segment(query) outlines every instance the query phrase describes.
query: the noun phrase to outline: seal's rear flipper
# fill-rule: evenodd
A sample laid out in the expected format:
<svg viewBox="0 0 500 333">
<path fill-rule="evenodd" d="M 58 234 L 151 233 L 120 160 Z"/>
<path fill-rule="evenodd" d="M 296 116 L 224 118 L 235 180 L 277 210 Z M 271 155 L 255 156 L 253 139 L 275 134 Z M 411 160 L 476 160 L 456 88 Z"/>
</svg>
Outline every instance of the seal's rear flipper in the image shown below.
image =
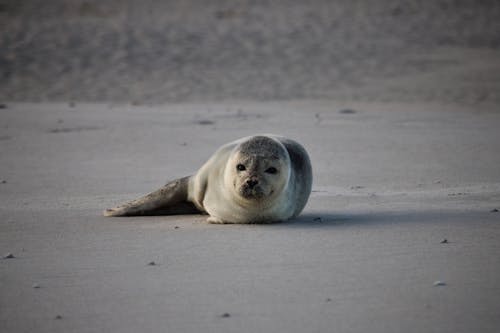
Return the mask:
<svg viewBox="0 0 500 333">
<path fill-rule="evenodd" d="M 189 177 L 185 177 L 170 182 L 159 189 L 145 196 L 114 208 L 108 209 L 103 212 L 103 216 L 127 216 L 150 215 L 167 215 L 186 214 L 201 213 L 192 203 L 187 201 L 188 195 L 188 189 Z"/>
</svg>

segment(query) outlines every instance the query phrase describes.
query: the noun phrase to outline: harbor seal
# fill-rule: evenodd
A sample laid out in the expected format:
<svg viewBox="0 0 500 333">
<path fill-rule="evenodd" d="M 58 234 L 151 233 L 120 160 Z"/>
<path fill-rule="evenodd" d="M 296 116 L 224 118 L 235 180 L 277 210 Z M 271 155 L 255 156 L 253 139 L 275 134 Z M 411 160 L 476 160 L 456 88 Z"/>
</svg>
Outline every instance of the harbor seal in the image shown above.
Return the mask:
<svg viewBox="0 0 500 333">
<path fill-rule="evenodd" d="M 303 209 L 310 195 L 312 183 L 312 169 L 309 157 L 306 151 L 299 143 L 281 136 L 273 135 L 254 135 L 237 140 L 221 146 L 194 175 L 174 180 L 157 190 L 141 198 L 104 211 L 104 216 L 166 215 L 192 213 L 205 213 L 209 215 L 208 222 L 213 223 L 267 223 L 283 221 L 297 216 Z"/>
</svg>

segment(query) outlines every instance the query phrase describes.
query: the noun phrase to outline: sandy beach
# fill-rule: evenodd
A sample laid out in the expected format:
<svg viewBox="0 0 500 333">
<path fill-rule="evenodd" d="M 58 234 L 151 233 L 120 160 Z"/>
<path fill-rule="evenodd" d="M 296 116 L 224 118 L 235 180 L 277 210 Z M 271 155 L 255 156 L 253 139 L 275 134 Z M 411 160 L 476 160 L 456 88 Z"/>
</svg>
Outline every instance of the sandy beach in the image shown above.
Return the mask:
<svg viewBox="0 0 500 333">
<path fill-rule="evenodd" d="M 426 4 L 411 0 L 405 8 L 390 0 L 375 5 L 368 1 L 300 2 L 215 2 L 201 5 L 195 2 L 77 1 L 54 1 L 41 6 L 39 1 L 0 3 L 0 62 L 0 256 L 0 331 L 5 332 L 424 332 L 498 332 L 500 328 L 500 74 L 500 6 L 494 1 L 437 1 Z M 270 225 L 210 225 L 202 215 L 108 218 L 101 216 L 102 210 L 156 189 L 169 180 L 193 174 L 221 144 L 254 133 L 277 133 L 300 141 L 310 154 L 314 175 L 313 192 L 302 214 L 294 220 Z"/>
<path fill-rule="evenodd" d="M 500 204 L 498 111 L 487 107 L 472 110 L 458 106 L 414 105 L 409 104 L 302 102 L 220 104 L 182 104 L 157 107 L 93 104 L 12 104 L 1 111 L 3 123 L 9 124 L 2 139 L 1 192 L 0 208 L 2 212 L 1 250 L 16 257 L 1 260 L 1 322 L 6 332 L 138 332 L 227 332 L 231 331 L 320 332 L 325 331 L 370 332 L 495 332 L 498 328 L 500 262 L 497 255 L 500 249 Z M 275 131 L 300 140 L 311 154 L 315 176 L 312 196 L 300 219 L 273 225 L 209 225 L 203 216 L 108 218 L 100 216 L 101 210 L 153 190 L 167 181 L 193 172 L 221 143 L 256 131 L 264 132 Z"/>
</svg>

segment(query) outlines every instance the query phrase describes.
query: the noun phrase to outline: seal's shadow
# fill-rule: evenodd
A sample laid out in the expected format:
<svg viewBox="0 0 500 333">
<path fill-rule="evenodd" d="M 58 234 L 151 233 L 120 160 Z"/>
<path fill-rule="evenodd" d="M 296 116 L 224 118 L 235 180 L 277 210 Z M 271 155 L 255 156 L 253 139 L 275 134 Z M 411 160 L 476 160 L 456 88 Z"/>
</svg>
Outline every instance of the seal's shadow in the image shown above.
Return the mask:
<svg viewBox="0 0 500 333">
<path fill-rule="evenodd" d="M 365 226 L 385 224 L 390 225 L 404 223 L 429 222 L 435 223 L 441 221 L 449 221 L 450 219 L 459 218 L 462 214 L 459 212 L 452 212 L 432 211 L 387 211 L 365 212 L 356 213 L 354 212 L 323 212 L 313 213 L 307 212 L 298 216 L 297 218 L 281 223 L 292 228 L 329 228 L 345 226 L 358 226 L 363 225 Z"/>
</svg>

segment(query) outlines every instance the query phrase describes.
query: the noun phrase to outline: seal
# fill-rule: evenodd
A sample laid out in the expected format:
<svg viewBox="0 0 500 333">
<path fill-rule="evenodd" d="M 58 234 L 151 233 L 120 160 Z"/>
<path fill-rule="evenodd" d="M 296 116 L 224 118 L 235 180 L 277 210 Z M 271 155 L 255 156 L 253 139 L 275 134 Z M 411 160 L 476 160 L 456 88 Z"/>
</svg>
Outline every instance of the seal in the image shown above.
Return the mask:
<svg viewBox="0 0 500 333">
<path fill-rule="evenodd" d="M 284 221 L 297 216 L 303 209 L 310 195 L 312 183 L 312 169 L 309 156 L 304 148 L 295 141 L 278 135 L 254 135 L 237 140 L 221 146 L 194 175 L 174 180 L 157 190 L 140 198 L 111 209 L 104 210 L 104 216 L 170 215 L 180 214 L 205 213 L 209 215 L 208 222 L 213 223 L 268 223 Z"/>
</svg>

